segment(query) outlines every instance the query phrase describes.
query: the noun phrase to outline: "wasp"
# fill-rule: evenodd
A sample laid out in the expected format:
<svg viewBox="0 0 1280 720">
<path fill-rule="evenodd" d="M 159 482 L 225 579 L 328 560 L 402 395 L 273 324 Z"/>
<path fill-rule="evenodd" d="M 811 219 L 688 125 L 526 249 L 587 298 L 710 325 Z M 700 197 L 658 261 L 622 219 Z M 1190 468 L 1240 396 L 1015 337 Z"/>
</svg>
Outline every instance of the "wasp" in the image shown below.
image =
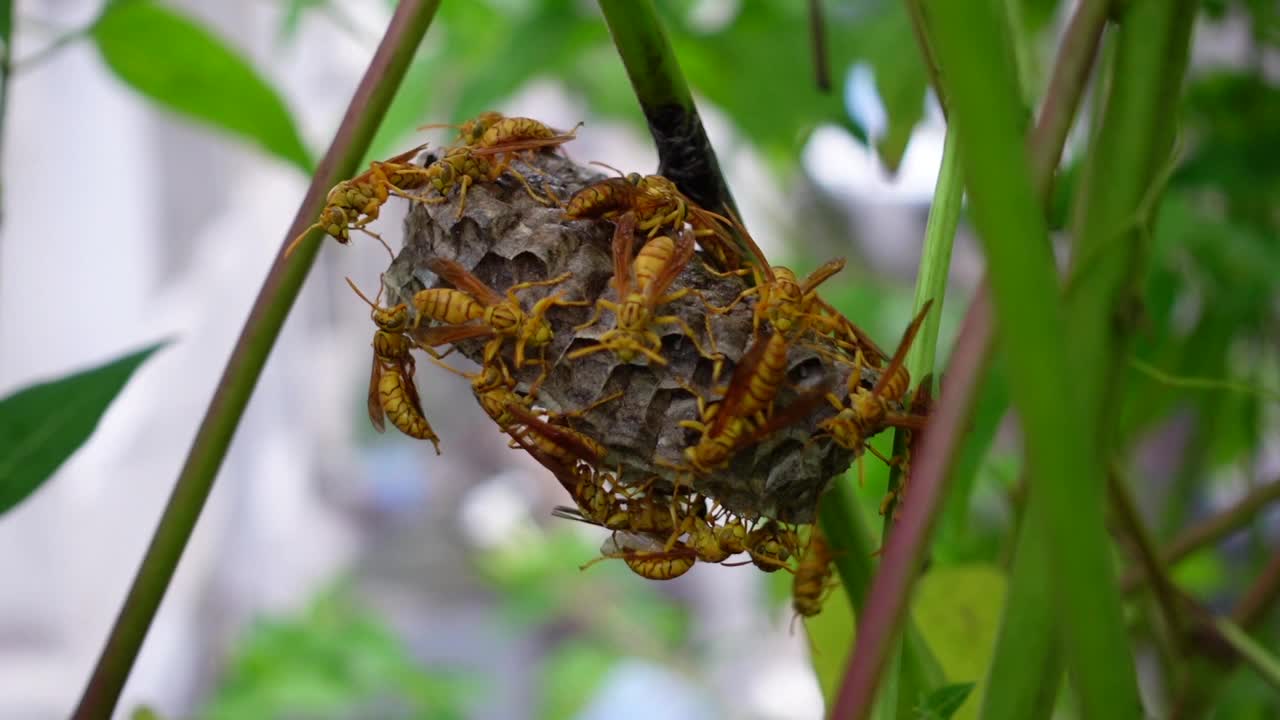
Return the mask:
<svg viewBox="0 0 1280 720">
<path fill-rule="evenodd" d="M 411 163 L 412 158 L 427 146 L 423 144 L 387 160 L 372 162 L 368 170 L 350 179 L 339 182 L 327 193 L 325 205 L 316 222 L 304 230 L 285 250 L 285 257 L 289 256 L 313 229 L 321 229 L 342 244 L 350 243 L 350 230 L 361 231 L 382 242 L 381 237 L 367 229 L 367 225 L 378 218 L 380 210 L 392 194 L 406 195 L 405 191 L 422 187 L 429 179 L 422 168 Z"/>
<path fill-rule="evenodd" d="M 516 437 L 516 441 L 553 473 L 574 498 L 579 510 L 557 508 L 555 514 L 560 517 L 582 521 L 605 527 L 617 524 L 618 511 L 616 500 L 607 487 L 610 474 L 597 471 L 587 463 L 580 463 L 568 468 L 557 455 L 559 450 L 548 453 L 527 434 Z M 601 556 L 588 562 L 580 568 L 584 570 L 598 562 L 608 559 L 622 559 L 633 572 L 647 579 L 656 580 L 672 579 L 686 573 L 697 561 L 697 553 L 683 544 L 670 548 L 665 547 L 662 541 L 649 534 L 616 529 L 601 548 Z M 582 447 L 569 450 L 575 456 Z"/>
<path fill-rule="evenodd" d="M 787 564 L 790 558 L 797 553 L 799 542 L 796 532 L 773 520 L 767 520 L 750 531 L 745 538 L 745 546 L 753 564 L 758 568 L 766 572 L 772 572 L 782 569 L 790 569 Z"/>
<path fill-rule="evenodd" d="M 660 540 L 649 535 L 616 530 L 601 546 L 601 556 L 582 566 L 584 570 L 597 562 L 606 559 L 622 559 L 634 573 L 649 580 L 670 580 L 685 574 L 693 567 L 697 560 L 697 552 L 681 543 L 672 548 L 666 548 Z"/>
<path fill-rule="evenodd" d="M 636 228 L 652 238 L 665 228 L 681 229 L 686 222 L 692 226 L 696 240 L 722 269 L 738 268 L 740 255 L 726 227 L 727 219 L 698 206 L 681 193 L 673 182 L 660 175 L 644 176 L 634 173 L 623 176 L 608 178 L 581 189 L 570 198 L 565 207 L 565 214 L 570 219 L 597 218 L 614 218 L 627 212 L 635 212 L 637 220 Z"/>
<path fill-rule="evenodd" d="M 443 127 L 456 127 L 459 131 L 454 147 L 468 146 L 474 148 L 509 147 L 518 143 L 532 143 L 530 149 L 558 146 L 575 138 L 577 129 L 582 126 L 582 122 L 567 132 L 556 130 L 537 120 L 525 117 L 508 117 L 497 111 L 485 111 L 474 118 L 458 125 L 434 124 L 419 126 L 419 130 Z"/>
<path fill-rule="evenodd" d="M 390 418 L 394 426 L 408 436 L 431 441 L 437 454 L 440 455 L 439 439 L 425 417 L 413 379 L 416 366 L 410 350 L 414 344 L 406 333 L 409 326 L 409 313 L 407 305 L 401 304 L 391 308 L 384 308 L 369 300 L 348 277 L 347 283 L 372 308 L 371 317 L 378 328 L 373 337 L 373 357 L 367 404 L 370 420 L 377 431 L 381 432 L 385 430 L 384 418 Z"/>
<path fill-rule="evenodd" d="M 555 286 L 569 279 L 569 273 L 545 280 L 523 282 L 511 286 L 504 297 L 453 260 L 437 257 L 427 260 L 427 267 L 456 288 L 432 288 L 420 291 L 413 296 L 413 304 L 418 314 L 412 329 L 416 330 L 425 318 L 444 324 L 421 331 L 422 344 L 434 347 L 475 337 L 492 336 L 493 340 L 486 346 L 483 356 L 485 365 L 491 365 L 497 357 L 503 339 L 510 337 L 516 340 L 515 354 L 516 368 L 524 367 L 526 346 L 541 347 L 551 342 L 554 334 L 544 315 L 554 306 L 584 306 L 586 301 L 567 301 L 554 294 L 537 301 L 527 314 L 521 306 L 517 293 L 530 288 Z"/>
<path fill-rule="evenodd" d="M 657 315 L 657 308 L 698 291 L 686 287 L 670 294 L 665 293 L 694 254 L 694 236 L 683 229 L 675 240 L 665 235 L 656 236 L 645 244 L 633 261 L 632 252 L 636 219 L 634 213 L 628 212 L 618 220 L 613 242 L 614 278 L 617 302 L 601 298 L 597 300 L 595 311 L 588 321 L 574 328 L 578 332 L 598 322 L 604 309 L 613 312 L 616 319 L 615 327 L 600 337 L 598 344 L 569 353 L 568 358 L 572 360 L 605 350 L 612 350 L 622 362 L 631 362 L 639 353 L 652 363 L 665 366 L 668 362 L 660 353 L 662 341 L 653 328 L 660 325 L 675 325 L 690 338 L 699 354 L 713 360 L 718 359 L 706 353 L 685 321 L 676 315 Z"/>
<path fill-rule="evenodd" d="M 496 123 L 504 119 L 504 114 L 494 111 L 487 111 L 481 113 L 476 117 L 459 124 L 430 124 L 417 127 L 418 131 L 439 128 L 457 128 L 459 132 L 455 143 L 452 147 L 479 145 L 486 132 Z"/>
<path fill-rule="evenodd" d="M 866 439 L 888 427 L 897 427 L 910 430 L 923 430 L 926 416 L 891 412 L 891 403 L 899 403 L 909 388 L 910 376 L 903 364 L 907 352 L 931 306 L 930 300 L 924 306 L 906 330 L 897 350 L 871 390 L 861 387 L 863 354 L 857 353 L 849 384 L 848 405 L 832 394 L 828 394 L 827 399 L 837 411 L 836 415 L 820 423 L 819 430 L 845 449 L 859 454 L 865 447 L 879 456 L 878 452 L 866 443 Z"/>
<path fill-rule="evenodd" d="M 679 531 L 669 536 L 667 547 L 671 548 L 677 545 L 680 537 L 687 533 L 688 540 L 686 545 L 695 551 L 698 560 L 708 563 L 720 563 L 732 556 L 747 551 L 746 541 L 748 532 L 740 517 L 726 515 L 721 518 L 709 516 L 704 512 L 688 512 L 685 516 Z"/>
<path fill-rule="evenodd" d="M 525 117 L 501 117 L 488 125 L 476 145 L 486 152 L 507 153 L 556 147 L 576 138 L 577 129 L 582 126 L 581 122 L 568 132 L 562 132 L 554 129 L 537 120 Z"/>
<path fill-rule="evenodd" d="M 419 184 L 436 194 L 414 194 L 412 199 L 429 204 L 446 203 L 449 194 L 455 187 L 459 187 L 459 203 L 456 216 L 460 218 L 465 211 L 466 195 L 471 185 L 477 182 L 494 182 L 506 171 L 519 181 L 531 198 L 544 205 L 552 205 L 552 201 L 535 192 L 525 176 L 510 164 L 519 152 L 555 147 L 575 138 L 573 133 L 557 134 L 536 121 L 526 118 L 503 118 L 490 125 L 476 124 L 463 131 L 473 134 L 482 126 L 486 128 L 477 145 L 463 145 L 449 149 L 441 158 L 422 169 L 423 179 Z"/>
<path fill-rule="evenodd" d="M 552 473 L 575 501 L 577 508 L 557 507 L 553 514 L 559 517 L 577 520 L 614 530 L 665 534 L 672 530 L 669 515 L 659 504 L 658 495 L 648 491 L 648 487 L 623 489 L 618 482 L 617 475 L 597 469 L 607 450 L 593 439 L 562 424 L 544 421 L 522 407 L 513 406 L 509 409 L 521 422 L 521 431 L 511 432 L 515 442 Z M 586 408 L 574 414 L 586 413 Z"/>
<path fill-rule="evenodd" d="M 684 465 L 673 464 L 661 459 L 654 461 L 677 472 L 675 484 L 677 491 L 684 477 L 709 474 L 728 466 L 731 458 L 738 450 L 755 443 L 777 430 L 803 418 L 822 402 L 830 387 L 830 378 L 816 388 L 803 393 L 779 414 L 772 411 L 772 399 L 778 390 L 776 384 L 770 388 L 768 384 L 776 379 L 779 385 L 786 372 L 779 375 L 764 363 L 769 354 L 777 348 L 769 337 L 763 340 L 759 339 L 749 348 L 737 365 L 720 402 L 708 404 L 696 390 L 682 383 L 683 388 L 694 396 L 697 404 L 698 420 L 680 420 L 679 426 L 699 433 L 698 442 L 684 449 Z M 673 524 L 680 525 L 673 506 Z"/>
<path fill-rule="evenodd" d="M 688 468 L 699 474 L 708 474 L 725 466 L 734 452 L 807 415 L 828 394 L 829 380 L 818 388 L 804 393 L 779 414 L 772 413 L 772 405 L 779 386 L 785 378 L 787 345 L 780 333 L 768 333 L 762 338 L 757 338 L 738 363 L 720 402 L 709 404 L 692 388 L 684 387 L 696 398 L 699 419 L 681 421 L 681 426 L 701 433 L 698 443 L 684 450 Z"/>
<path fill-rule="evenodd" d="M 808 542 L 795 570 L 793 581 L 793 608 L 799 617 L 811 617 L 820 613 L 827 595 L 832 586 L 832 551 L 825 535 L 817 523 L 811 526 Z"/>
<path fill-rule="evenodd" d="M 770 265 L 761 249 L 737 218 L 732 218 L 739 236 L 755 261 L 752 266 L 756 284 L 740 293 L 728 306 L 712 309 L 717 313 L 726 313 L 740 302 L 753 295 L 758 298 L 753 313 L 753 329 L 758 332 L 762 321 L 768 320 L 776 331 L 789 335 L 804 319 L 809 323 L 834 329 L 837 322 L 820 313 L 831 309 L 817 296 L 817 287 L 843 269 L 847 262 L 842 258 L 830 260 L 814 270 L 802 283 L 790 268 Z"/>
</svg>

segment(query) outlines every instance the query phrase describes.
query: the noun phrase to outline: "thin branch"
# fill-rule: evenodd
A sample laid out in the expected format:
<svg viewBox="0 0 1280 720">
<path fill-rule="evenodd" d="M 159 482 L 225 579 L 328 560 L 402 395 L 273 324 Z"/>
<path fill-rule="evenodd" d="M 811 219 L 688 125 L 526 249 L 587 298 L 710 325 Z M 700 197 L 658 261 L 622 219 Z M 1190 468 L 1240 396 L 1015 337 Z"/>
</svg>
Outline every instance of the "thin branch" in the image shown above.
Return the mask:
<svg viewBox="0 0 1280 720">
<path fill-rule="evenodd" d="M 147 633 L 210 492 L 217 473 L 267 357 L 318 250 L 319 232 L 315 232 L 288 260 L 278 254 L 245 323 L 127 597 L 73 717 L 79 720 L 110 717 Z M 419 44 L 437 10 L 440 0 L 404 0 L 399 6 L 353 98 L 332 145 L 322 161 L 289 231 L 281 242 L 281 250 L 312 221 L 319 212 L 327 190 L 341 179 L 353 175 L 398 87 Z"/>
<path fill-rule="evenodd" d="M 1161 554 L 1161 562 L 1166 566 L 1171 567 L 1193 553 L 1224 538 L 1246 526 L 1263 510 L 1280 499 L 1280 477 L 1271 482 L 1255 489 L 1229 508 L 1202 520 L 1180 532 Z M 1122 586 L 1125 592 L 1131 592 L 1139 587 L 1145 579 L 1141 573 L 1136 571 L 1126 575 Z"/>
<path fill-rule="evenodd" d="M 830 66 L 825 19 L 821 0 L 809 0 L 808 7 L 816 87 L 824 93 L 830 93 L 831 87 Z"/>
<path fill-rule="evenodd" d="M 1160 559 L 1149 531 L 1141 518 L 1128 488 L 1117 469 L 1113 466 L 1108 474 L 1108 488 L 1111 504 L 1116 513 L 1116 517 L 1124 536 L 1132 548 L 1142 572 L 1153 586 L 1155 598 L 1169 632 L 1175 639 L 1176 646 L 1180 654 L 1182 650 L 1182 632 L 1184 624 L 1179 608 L 1178 592 Z"/>
<path fill-rule="evenodd" d="M 1051 76 L 1046 94 L 1038 115 L 1037 122 L 1028 139 L 1033 181 L 1042 204 L 1047 207 L 1050 197 L 1055 169 L 1060 162 L 1062 151 L 1090 76 L 1097 53 L 1110 4 L 1106 2 L 1081 2 L 1068 23 Z"/>
<path fill-rule="evenodd" d="M 1280 691 L 1280 660 L 1249 636 L 1240 625 L 1225 618 L 1216 618 L 1212 624 L 1219 636 L 1235 653 L 1237 658 L 1250 668 L 1274 689 Z"/>
<path fill-rule="evenodd" d="M 1261 622 L 1280 597 L 1280 553 L 1274 553 L 1264 570 L 1242 597 L 1233 612 L 1233 617 L 1236 623 L 1246 629 L 1254 627 Z"/>
</svg>

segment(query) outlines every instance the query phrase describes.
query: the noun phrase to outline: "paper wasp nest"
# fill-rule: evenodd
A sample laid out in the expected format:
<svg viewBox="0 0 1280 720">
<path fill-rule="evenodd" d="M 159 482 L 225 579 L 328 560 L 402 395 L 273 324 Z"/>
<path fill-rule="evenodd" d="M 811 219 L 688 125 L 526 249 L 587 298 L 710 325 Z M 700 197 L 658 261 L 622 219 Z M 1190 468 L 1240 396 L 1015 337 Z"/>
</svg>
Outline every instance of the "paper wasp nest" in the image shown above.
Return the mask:
<svg viewBox="0 0 1280 720">
<path fill-rule="evenodd" d="M 569 271 L 571 278 L 554 288 L 534 288 L 518 294 L 525 309 L 551 292 L 588 303 L 579 307 L 553 307 L 546 316 L 555 333 L 544 354 L 553 367 L 537 393 L 535 404 L 555 412 L 572 412 L 620 390 L 622 395 L 570 423 L 610 448 L 602 469 L 621 470 L 624 484 L 640 483 L 657 475 L 668 486 L 678 473 L 668 466 L 684 463 L 683 450 L 698 440 L 697 432 L 680 427 L 678 421 L 698 418 L 696 399 L 684 386 L 694 387 L 709 403 L 719 399 L 737 361 L 751 341 L 754 294 L 725 314 L 710 314 L 716 346 L 727 358 L 717 384 L 712 382 L 713 362 L 699 355 L 678 326 L 658 326 L 668 366 L 651 365 L 642 357 L 625 364 L 607 350 L 570 361 L 566 353 L 591 345 L 616 322 L 612 313 L 605 310 L 596 326 L 574 331 L 591 316 L 597 297 L 613 300 L 611 242 L 614 224 L 606 220 L 567 221 L 561 208 L 536 203 L 509 173 L 496 182 L 473 185 L 467 193 L 465 213 L 457 219 L 457 192 L 445 204 L 414 206 L 406 219 L 404 247 L 384 277 L 391 301 L 409 303 L 415 291 L 442 284 L 424 263 L 433 255 L 455 260 L 501 294 L 514 283 L 547 279 Z M 804 417 L 736 453 L 729 468 L 694 480 L 694 488 L 745 518 L 764 516 L 792 523 L 812 522 L 818 499 L 832 477 L 848 468 L 854 456 L 825 438 L 810 442 L 818 424 L 835 412 L 824 399 Z M 829 382 L 832 393 L 843 399 L 847 393 L 850 364 L 831 362 L 799 342 L 790 351 L 788 381 L 780 390 L 774 412 L 781 412 L 801 394 Z M 539 154 L 535 166 L 517 163 L 535 189 L 547 189 L 563 200 L 602 176 L 549 153 Z M 704 268 L 698 253 L 670 289 L 694 287 L 714 305 L 725 307 L 749 286 L 745 278 L 715 276 Z M 693 292 L 659 309 L 660 314 L 677 314 L 705 343 L 706 311 L 703 301 Z M 525 393 L 543 370 L 535 364 L 514 371 L 513 343 L 506 342 L 502 352 Z M 459 353 L 478 363 L 484 340 L 468 340 L 458 344 Z M 878 371 L 864 369 L 863 385 L 874 385 Z"/>
</svg>

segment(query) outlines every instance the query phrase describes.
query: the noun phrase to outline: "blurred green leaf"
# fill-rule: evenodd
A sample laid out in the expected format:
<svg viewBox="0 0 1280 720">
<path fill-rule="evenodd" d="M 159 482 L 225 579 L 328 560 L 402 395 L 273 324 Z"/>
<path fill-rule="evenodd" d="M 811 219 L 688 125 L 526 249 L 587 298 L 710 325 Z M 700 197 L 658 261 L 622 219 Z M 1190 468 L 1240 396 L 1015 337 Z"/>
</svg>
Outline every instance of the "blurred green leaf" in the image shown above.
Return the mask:
<svg viewBox="0 0 1280 720">
<path fill-rule="evenodd" d="M 285 0 L 277 38 L 282 41 L 289 41 L 295 37 L 300 26 L 302 17 L 307 13 L 327 8 L 330 4 L 330 0 Z"/>
<path fill-rule="evenodd" d="M 886 167 L 895 168 L 910 132 L 921 116 L 926 81 L 916 42 L 901 2 L 875 1 L 844 5 L 827 5 L 825 16 L 834 89 L 829 93 L 820 92 L 812 79 L 810 37 L 805 3 L 788 0 L 765 0 L 742 4 L 739 11 L 724 25 L 710 30 L 683 5 L 662 4 L 677 56 L 694 90 L 724 110 L 771 161 L 780 168 L 793 166 L 811 131 L 824 122 L 854 130 L 855 137 L 866 138 L 865 132 L 846 106 L 845 83 L 851 69 L 860 62 L 870 65 L 889 123 L 878 143 Z"/>
<path fill-rule="evenodd" d="M 1177 586 L 1195 595 L 1204 595 L 1224 586 L 1228 573 L 1221 557 L 1211 552 L 1196 552 L 1178 562 L 1171 570 L 1171 575 Z"/>
<path fill-rule="evenodd" d="M 436 22 L 444 31 L 428 39 L 386 116 L 371 150 L 371 159 L 393 154 L 416 127 L 427 123 L 460 122 L 483 111 L 492 110 L 526 84 L 539 77 L 561 78 L 571 91 L 587 91 L 587 85 L 606 84 L 613 78 L 624 107 L 639 115 L 621 64 L 612 48 L 604 23 L 589 5 L 563 0 L 517 4 L 479 0 L 441 5 Z M 510 54 L 494 50 L 507 47 L 521 47 L 520 59 L 515 61 Z M 592 55 L 603 58 L 602 62 L 590 62 Z M 600 99 L 592 92 L 586 92 L 593 101 Z"/>
<path fill-rule="evenodd" d="M 1278 223 L 1273 211 L 1280 198 L 1280 176 L 1274 171 L 1274 159 L 1280 155 L 1280 90 L 1257 72 L 1231 70 L 1210 73 L 1195 79 L 1186 94 L 1187 126 L 1197 133 L 1197 142 L 1175 177 L 1177 184 L 1226 192 L 1230 217 L 1261 230 L 1275 229 Z"/>
<path fill-rule="evenodd" d="M 144 704 L 134 708 L 130 714 L 130 720 L 164 720 L 162 716 L 153 708 Z"/>
<path fill-rule="evenodd" d="M 955 717 L 964 719 L 976 717 L 986 688 L 986 673 L 993 649 L 1006 589 L 1006 577 L 993 566 L 973 565 L 934 568 L 924 575 L 918 583 L 914 603 L 914 616 L 923 636 L 939 661 L 948 680 L 957 683 L 975 683 L 976 690 L 963 703 Z"/>
<path fill-rule="evenodd" d="M 0 0 L 0 42 L 4 43 L 6 55 L 11 54 L 11 41 L 13 22 L 13 8 L 12 0 Z"/>
<path fill-rule="evenodd" d="M 922 700 L 914 710 L 917 720 L 948 720 L 953 717 L 958 710 L 963 705 L 976 685 L 972 682 L 949 684 L 935 690 Z"/>
<path fill-rule="evenodd" d="M 310 175 L 314 164 L 281 97 L 236 50 L 192 20 L 152 0 L 125 0 L 110 4 L 92 28 L 92 36 L 107 66 L 125 83 L 166 108 L 248 139 Z"/>
<path fill-rule="evenodd" d="M 541 679 L 539 686 L 542 692 L 538 717 L 547 720 L 571 720 L 588 703 L 603 680 L 618 660 L 618 654 L 590 641 L 570 641 L 557 647 L 542 664 L 540 669 Z"/>
<path fill-rule="evenodd" d="M 1021 5 L 1021 12 L 1022 18 L 1028 30 L 1035 32 L 1043 30 L 1054 18 L 1058 10 L 1059 0 L 1017 0 Z"/>
<path fill-rule="evenodd" d="M 401 643 L 379 620 L 356 607 L 342 590 L 322 593 L 301 616 L 257 621 L 244 636 L 226 674 L 199 718 L 291 717 L 408 717 L 448 720 L 464 717 L 465 700 L 474 695 L 475 686 L 469 677 L 453 673 L 430 672 L 411 658 Z"/>
<path fill-rule="evenodd" d="M 10 510 L 41 486 L 92 434 L 102 415 L 140 364 L 166 343 L 160 342 L 121 357 L 106 364 L 66 376 L 57 380 L 30 386 L 0 400 L 0 515 Z"/>
</svg>

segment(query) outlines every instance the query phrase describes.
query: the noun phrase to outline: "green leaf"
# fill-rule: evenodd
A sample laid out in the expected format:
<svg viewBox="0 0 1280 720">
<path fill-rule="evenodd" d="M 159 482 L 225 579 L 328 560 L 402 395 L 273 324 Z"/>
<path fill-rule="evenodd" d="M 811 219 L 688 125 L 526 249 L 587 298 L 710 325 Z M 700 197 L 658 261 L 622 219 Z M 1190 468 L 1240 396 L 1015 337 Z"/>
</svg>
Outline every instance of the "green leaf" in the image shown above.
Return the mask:
<svg viewBox="0 0 1280 720">
<path fill-rule="evenodd" d="M 67 458 L 91 436 L 101 416 L 140 364 L 155 351 L 167 343 L 154 344 L 101 366 L 80 372 L 49 382 L 28 387 L 0 400 L 0 515 L 14 507 L 41 486 Z"/>
<path fill-rule="evenodd" d="M 12 0 L 0 0 L 0 41 L 5 45 L 5 55 L 11 55 L 10 43 L 12 34 L 12 23 L 13 13 Z"/>
<path fill-rule="evenodd" d="M 119 78 L 139 92 L 171 110 L 246 138 L 274 155 L 288 161 L 310 175 L 314 164 L 282 99 L 249 62 L 226 43 L 185 16 L 176 13 L 151 0 L 132 0 L 110 4 L 92 28 L 92 36 L 106 64 Z"/>
<path fill-rule="evenodd" d="M 949 720 L 964 703 L 975 686 L 974 682 L 947 684 L 937 689 L 922 699 L 921 703 L 915 709 L 915 717 L 919 720 Z"/>
<path fill-rule="evenodd" d="M 958 718 L 976 718 L 985 687 L 987 667 L 994 645 L 1006 591 L 1006 578 L 997 568 L 987 565 L 937 567 L 922 577 L 918 584 L 914 605 L 914 617 L 922 635 L 937 658 L 948 680 L 969 684 L 977 683 L 978 689 L 967 703 L 963 697 L 952 712 Z M 939 717 L 950 718 L 951 713 Z"/>
</svg>

